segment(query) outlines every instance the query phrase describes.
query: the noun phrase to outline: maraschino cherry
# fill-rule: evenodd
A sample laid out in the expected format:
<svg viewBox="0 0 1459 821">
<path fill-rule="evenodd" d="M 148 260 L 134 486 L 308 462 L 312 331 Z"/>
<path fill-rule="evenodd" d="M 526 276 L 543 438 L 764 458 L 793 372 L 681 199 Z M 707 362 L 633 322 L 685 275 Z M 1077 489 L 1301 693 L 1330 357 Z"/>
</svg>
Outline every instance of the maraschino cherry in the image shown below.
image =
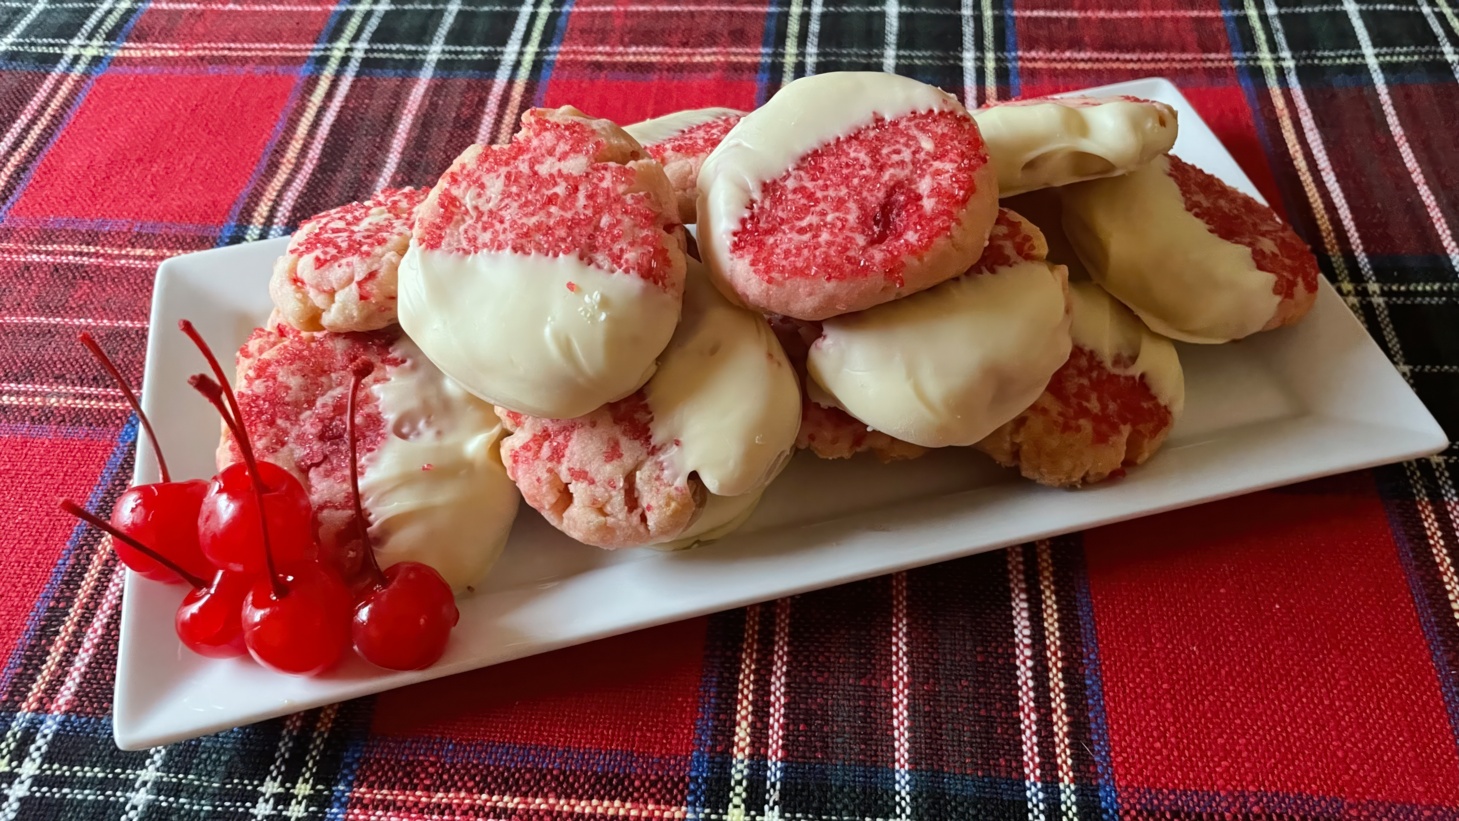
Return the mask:
<svg viewBox="0 0 1459 821">
<path fill-rule="evenodd" d="M 61 509 L 111 536 L 113 547 L 121 557 L 123 546 L 134 555 L 142 556 L 173 574 L 193 588 L 186 596 L 175 617 L 175 629 L 180 640 L 193 652 L 210 658 L 226 658 L 245 654 L 241 620 L 242 599 L 248 583 L 242 577 L 222 571 L 215 572 L 211 583 L 175 562 L 167 556 L 69 500 L 60 502 Z"/>
<path fill-rule="evenodd" d="M 229 513 L 209 519 L 209 503 L 205 500 L 200 527 L 204 532 L 205 550 L 210 541 L 205 528 L 216 528 L 212 543 L 255 551 L 263 572 L 250 572 L 251 580 L 242 599 L 241 618 L 245 645 L 254 659 L 270 669 L 298 675 L 318 675 L 335 666 L 349 646 L 351 601 L 347 587 L 338 575 L 316 562 L 310 532 L 312 516 L 307 495 L 294 477 L 271 463 L 255 461 L 246 428 L 230 415 L 222 397 L 232 394 L 205 375 L 194 375 L 189 383 L 212 402 L 238 441 L 246 474 L 229 485 L 226 468 L 214 481 L 208 497 L 227 499 L 214 508 Z M 287 561 L 275 552 L 280 541 L 290 546 Z M 238 553 L 239 563 L 252 568 L 255 564 Z M 302 498 L 302 512 L 289 497 Z M 252 512 L 257 518 L 248 521 L 240 512 Z M 251 487 L 254 497 L 251 505 L 245 496 Z M 267 483 L 263 479 L 264 470 L 271 471 Z"/>
<path fill-rule="evenodd" d="M 367 522 L 362 509 L 359 489 L 356 447 L 355 404 L 361 381 L 374 369 L 369 362 L 363 361 L 352 367 L 352 382 L 347 404 L 347 423 L 351 488 L 355 517 L 359 532 L 369 584 L 354 607 L 352 635 L 355 648 L 364 659 L 385 669 L 414 670 L 428 668 L 442 657 L 451 631 L 460 619 L 453 592 L 438 571 L 423 563 L 411 561 L 399 562 L 382 571 L 370 545 Z"/>
<path fill-rule="evenodd" d="M 148 418 L 126 380 L 110 358 L 90 334 L 82 332 L 78 339 L 109 374 L 137 415 L 155 454 L 161 478 L 160 482 L 133 486 L 121 494 L 112 510 L 111 523 L 116 529 L 153 548 L 196 577 L 209 578 L 216 570 L 203 554 L 199 545 L 197 524 L 200 508 L 209 483 L 203 480 L 172 481 L 161 447 Z M 122 563 L 145 578 L 168 583 L 182 583 L 182 576 L 145 554 L 134 550 L 125 540 L 114 540 L 114 549 Z"/>
<path fill-rule="evenodd" d="M 307 492 L 294 476 L 277 465 L 256 460 L 236 398 L 215 355 L 190 323 L 183 319 L 178 325 L 201 351 L 217 381 L 196 376 L 190 381 L 215 407 L 233 435 L 242 456 L 242 462 L 227 466 L 214 477 L 202 501 L 197 527 L 202 552 L 217 568 L 254 575 L 264 572 L 266 556 L 286 566 L 314 556 L 313 518 Z"/>
<path fill-rule="evenodd" d="M 226 658 L 244 655 L 248 652 L 244 639 L 242 620 L 243 601 L 251 583 L 245 575 L 219 570 L 208 586 L 191 590 L 184 598 L 175 615 L 175 629 L 182 642 L 194 652 L 209 658 Z"/>
</svg>

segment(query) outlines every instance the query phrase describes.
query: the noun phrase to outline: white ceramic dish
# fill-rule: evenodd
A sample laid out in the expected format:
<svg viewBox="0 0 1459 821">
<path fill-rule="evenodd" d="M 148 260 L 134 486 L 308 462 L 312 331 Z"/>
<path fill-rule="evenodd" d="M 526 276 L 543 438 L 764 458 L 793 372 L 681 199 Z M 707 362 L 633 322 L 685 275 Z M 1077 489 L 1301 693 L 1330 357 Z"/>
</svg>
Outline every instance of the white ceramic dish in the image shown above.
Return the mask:
<svg viewBox="0 0 1459 821">
<path fill-rule="evenodd" d="M 129 575 L 125 588 L 114 709 L 115 742 L 125 750 L 149 747 L 671 621 L 1279 485 L 1435 453 L 1447 446 L 1447 437 L 1326 281 L 1306 322 L 1233 345 L 1181 348 L 1188 388 L 1186 412 L 1160 455 L 1121 481 L 1076 492 L 1049 490 L 1018 479 L 973 452 L 940 452 L 914 462 L 883 466 L 870 460 L 830 463 L 799 455 L 743 530 L 713 545 L 677 554 L 642 550 L 607 552 L 572 543 L 524 506 L 503 558 L 481 590 L 460 602 L 462 618 L 445 659 L 426 672 L 386 673 L 355 660 L 330 676 L 313 679 L 275 675 L 246 660 L 210 661 L 185 651 L 172 633 L 172 615 L 183 591 Z M 271 264 L 287 240 L 277 239 L 172 258 L 160 266 L 154 297 L 143 400 L 178 476 L 210 476 L 219 427 L 211 410 L 186 387 L 185 377 L 202 369 L 201 360 L 175 329 L 179 318 L 191 318 L 219 351 L 234 351 L 270 307 L 265 285 Z M 1168 80 L 1149 79 L 1092 90 L 1162 100 L 1180 110 L 1179 154 L 1254 196 L 1258 193 L 1192 107 Z M 155 461 L 144 447 L 136 462 L 137 481 L 155 481 Z"/>
</svg>

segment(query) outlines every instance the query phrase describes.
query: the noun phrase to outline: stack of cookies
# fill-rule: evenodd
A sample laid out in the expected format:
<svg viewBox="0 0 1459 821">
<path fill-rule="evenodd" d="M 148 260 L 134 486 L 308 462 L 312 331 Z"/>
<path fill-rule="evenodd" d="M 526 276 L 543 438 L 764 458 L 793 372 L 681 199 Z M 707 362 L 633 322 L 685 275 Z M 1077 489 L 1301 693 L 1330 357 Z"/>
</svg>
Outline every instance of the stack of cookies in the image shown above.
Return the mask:
<svg viewBox="0 0 1459 821">
<path fill-rule="evenodd" d="M 1314 301 L 1318 270 L 1310 250 L 1267 208 L 1169 153 L 1178 132 L 1173 108 L 1135 98 L 1022 100 L 970 112 L 951 95 L 911 79 L 880 73 L 833 73 L 792 82 L 756 112 L 706 108 L 623 127 L 570 108 L 529 110 L 509 145 L 468 147 L 430 190 L 392 190 L 311 218 L 295 234 L 270 283 L 277 311 L 238 356 L 245 422 L 263 432 L 265 456 L 297 473 L 315 500 L 325 541 L 351 523 L 339 480 L 348 457 L 341 416 L 353 358 L 373 361 L 359 466 L 371 541 L 384 563 L 409 557 L 435 566 L 458 588 L 474 585 L 501 549 L 520 496 L 565 534 L 596 547 L 686 546 L 721 536 L 744 522 L 797 447 L 829 459 L 869 452 L 885 460 L 913 458 L 937 447 L 977 450 L 1043 484 L 1071 488 L 1116 476 L 1155 454 L 1183 409 L 1185 385 L 1174 341 L 1217 344 L 1298 321 Z M 219 461 L 237 458 L 225 440 Z"/>
</svg>

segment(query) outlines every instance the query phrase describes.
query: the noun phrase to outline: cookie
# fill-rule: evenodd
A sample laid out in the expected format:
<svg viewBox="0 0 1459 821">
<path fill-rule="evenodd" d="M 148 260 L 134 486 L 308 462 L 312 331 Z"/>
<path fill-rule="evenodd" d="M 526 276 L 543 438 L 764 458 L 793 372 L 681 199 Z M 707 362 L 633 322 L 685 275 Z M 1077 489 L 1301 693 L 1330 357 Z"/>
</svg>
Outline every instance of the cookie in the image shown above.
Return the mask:
<svg viewBox="0 0 1459 821">
<path fill-rule="evenodd" d="M 507 476 L 497 448 L 504 431 L 490 406 L 463 390 L 442 374 L 397 328 L 367 333 L 308 333 L 277 323 L 255 330 L 237 356 L 236 394 L 256 455 L 294 473 L 310 492 L 322 555 L 351 577 L 360 573 L 362 556 L 350 489 L 346 413 L 353 363 L 366 360 L 375 366 L 357 396 L 357 451 L 361 498 L 376 556 L 383 567 L 409 559 L 431 565 L 458 591 L 481 580 L 503 549 L 517 509 L 519 494 Z M 225 434 L 216 455 L 219 469 L 241 458 L 233 438 Z"/>
<path fill-rule="evenodd" d="M 292 236 L 284 254 L 275 263 L 268 290 L 283 319 L 299 330 L 344 332 L 377 330 L 397 323 L 397 271 L 407 247 L 416 208 L 428 193 L 422 189 L 403 188 L 381 190 L 367 199 L 331 209 L 304 221 Z"/>
<path fill-rule="evenodd" d="M 1302 240 L 1267 207 L 1175 156 L 1161 156 L 1129 175 L 1083 183 L 1060 190 L 1065 231 L 1095 282 L 1136 312 L 1153 331 L 1177 340 L 1195 343 L 1221 343 L 1299 321 L 1315 301 L 1318 273 L 1316 258 Z"/>
<path fill-rule="evenodd" d="M 1009 197 L 1025 192 L 1127 173 L 1172 149 L 1178 132 L 1177 111 L 1164 103 L 1126 96 L 1105 98 L 1091 97 L 1039 98 L 1009 101 L 974 111 L 997 176 L 1000 196 Z"/>
<path fill-rule="evenodd" d="M 704 163 L 699 176 L 698 244 L 720 290 L 757 311 L 813 321 L 865 309 L 921 291 L 964 273 L 980 254 L 996 213 L 996 180 L 976 124 L 957 99 L 933 87 L 908 78 L 878 73 L 842 72 L 797 79 L 737 124 Z"/>
<path fill-rule="evenodd" d="M 732 305 L 716 292 L 696 263 L 688 280 L 682 321 L 651 380 L 635 394 L 573 419 L 546 419 L 499 408 L 498 413 L 511 431 L 501 446 L 507 470 L 528 503 L 563 532 L 581 542 L 609 549 L 645 545 L 680 546 L 721 536 L 747 518 L 763 490 L 785 464 L 795 442 L 800 416 L 799 388 L 792 367 L 763 318 Z"/>
<path fill-rule="evenodd" d="M 646 382 L 678 321 L 685 269 L 684 240 L 671 187 L 660 165 L 616 125 L 565 109 L 532 109 L 523 115 L 522 128 L 507 146 L 471 145 L 443 175 L 419 209 L 413 240 L 400 268 L 400 323 L 437 366 L 478 397 L 523 414 L 552 418 L 574 418 L 629 395 Z"/>
<path fill-rule="evenodd" d="M 1002 209 L 983 257 L 965 275 L 919 294 L 861 312 L 826 320 L 808 355 L 809 376 L 847 412 L 871 428 L 922 447 L 973 445 L 1029 406 L 1042 393 L 1053 373 L 1069 358 L 1070 341 L 1066 270 L 1046 261 L 1047 246 L 1036 228 L 1013 212 Z"/>
<path fill-rule="evenodd" d="M 768 320 L 802 382 L 802 416 L 796 443 L 797 449 L 809 451 L 817 457 L 829 460 L 850 458 L 861 453 L 870 453 L 884 463 L 921 457 L 928 449 L 902 441 L 870 428 L 835 405 L 834 400 L 806 377 L 806 361 L 810 346 L 820 334 L 820 323 L 808 322 L 772 315 Z"/>
<path fill-rule="evenodd" d="M 697 181 L 702 164 L 735 124 L 744 116 L 744 112 L 726 108 L 706 108 L 677 112 L 624 127 L 625 131 L 640 143 L 648 154 L 661 163 L 676 195 L 679 219 L 687 225 L 696 222 L 698 191 Z"/>
<path fill-rule="evenodd" d="M 1017 468 L 1026 478 L 1054 487 L 1077 487 L 1121 475 L 1126 468 L 1142 464 L 1161 447 L 1184 406 L 1184 378 L 1177 353 L 1171 341 L 1152 332 L 1131 312 L 1090 281 L 1070 284 L 1073 347 L 1069 359 L 1053 376 L 1043 394 L 1024 411 L 975 446 L 1004 466 Z"/>
</svg>

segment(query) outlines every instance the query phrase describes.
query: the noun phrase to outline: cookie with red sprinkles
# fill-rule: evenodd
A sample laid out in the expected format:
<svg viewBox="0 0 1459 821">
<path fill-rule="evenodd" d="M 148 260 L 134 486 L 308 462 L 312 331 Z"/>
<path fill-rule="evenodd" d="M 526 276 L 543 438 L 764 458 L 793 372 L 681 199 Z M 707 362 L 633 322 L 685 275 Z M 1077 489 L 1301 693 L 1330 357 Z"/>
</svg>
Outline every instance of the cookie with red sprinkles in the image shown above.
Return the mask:
<svg viewBox="0 0 1459 821">
<path fill-rule="evenodd" d="M 506 474 L 496 447 L 503 430 L 491 407 L 448 381 L 396 327 L 368 333 L 301 332 L 278 320 L 254 331 L 237 356 L 236 395 L 257 456 L 294 473 L 310 494 L 321 555 L 351 579 L 362 571 L 363 546 L 350 488 L 346 416 L 353 366 L 364 361 L 373 367 L 356 397 L 356 442 L 362 505 L 372 546 L 382 566 L 410 559 L 431 565 L 457 590 L 474 584 L 487 572 L 504 545 L 518 505 L 518 494 Z M 236 443 L 226 431 L 216 453 L 219 469 L 242 458 Z"/>
<path fill-rule="evenodd" d="M 293 235 L 284 254 L 276 261 L 268 289 L 281 316 L 295 328 L 308 331 L 370 331 L 396 324 L 397 269 L 408 245 L 416 208 L 428 193 L 423 189 L 403 188 L 382 190 L 368 198 L 325 211 L 303 222 Z"/>
<path fill-rule="evenodd" d="M 1026 478 L 1054 487 L 1074 487 L 1104 481 L 1148 460 L 1162 445 L 1184 406 L 1184 376 L 1172 342 L 1152 332 L 1135 315 L 1091 282 L 1070 283 L 1073 347 L 1068 361 L 1056 371 L 1042 395 L 1030 407 L 975 445 L 1002 465 L 1017 468 Z"/>
<path fill-rule="evenodd" d="M 1067 271 L 1047 260 L 1048 245 L 1036 227 L 1016 213 L 1002 208 L 981 258 L 965 274 L 926 291 L 867 310 L 824 320 L 806 359 L 810 380 L 842 409 L 871 428 L 925 448 L 965 446 L 975 444 L 1031 404 L 1045 388 L 1051 376 L 1068 358 L 1070 347 Z"/>
<path fill-rule="evenodd" d="M 725 301 L 701 273 L 690 273 L 683 320 L 663 358 L 660 368 L 643 390 L 573 419 L 546 419 L 499 408 L 498 413 L 511 432 L 500 447 L 506 468 L 527 501 L 552 524 L 578 541 L 606 548 L 651 545 L 680 546 L 719 537 L 746 519 L 793 449 L 800 419 L 800 391 L 793 368 L 763 318 Z"/>
<path fill-rule="evenodd" d="M 694 223 L 697 214 L 698 176 L 703 162 L 744 115 L 741 111 L 725 108 L 704 108 L 677 112 L 627 126 L 623 129 L 638 141 L 650 155 L 661 163 L 676 195 L 679 217 L 686 224 Z"/>
<path fill-rule="evenodd" d="M 865 309 L 930 288 L 967 270 L 981 252 L 997 212 L 997 182 L 976 122 L 955 98 L 933 87 L 902 76 L 867 72 L 838 72 L 795 80 L 737 124 L 703 164 L 699 177 L 698 243 L 703 256 L 722 290 L 756 310 L 813 321 Z"/>
<path fill-rule="evenodd" d="M 841 409 L 809 380 L 806 374 L 806 360 L 810 346 L 820 335 L 820 324 L 771 315 L 768 320 L 800 377 L 802 384 L 802 416 L 796 443 L 797 449 L 808 450 L 819 458 L 830 460 L 850 458 L 860 453 L 870 453 L 883 462 L 913 459 L 925 454 L 927 449 L 892 437 L 869 427 Z"/>
<path fill-rule="evenodd" d="M 439 180 L 419 210 L 411 246 L 400 268 L 400 321 L 405 330 L 442 370 L 481 398 L 516 411 L 553 418 L 574 418 L 632 393 L 649 378 L 677 323 L 685 273 L 684 235 L 672 189 L 660 165 L 618 126 L 570 108 L 530 110 L 523 115 L 521 129 L 507 145 L 474 145 L 465 150 Z"/>
<path fill-rule="evenodd" d="M 1311 249 L 1268 207 L 1176 156 L 1162 156 L 1128 175 L 1082 183 L 1060 190 L 1064 230 L 1094 280 L 1136 312 L 1153 331 L 1178 340 L 1196 343 L 1221 343 L 1297 322 L 1309 311 L 1315 300 L 1319 270 Z"/>
</svg>

